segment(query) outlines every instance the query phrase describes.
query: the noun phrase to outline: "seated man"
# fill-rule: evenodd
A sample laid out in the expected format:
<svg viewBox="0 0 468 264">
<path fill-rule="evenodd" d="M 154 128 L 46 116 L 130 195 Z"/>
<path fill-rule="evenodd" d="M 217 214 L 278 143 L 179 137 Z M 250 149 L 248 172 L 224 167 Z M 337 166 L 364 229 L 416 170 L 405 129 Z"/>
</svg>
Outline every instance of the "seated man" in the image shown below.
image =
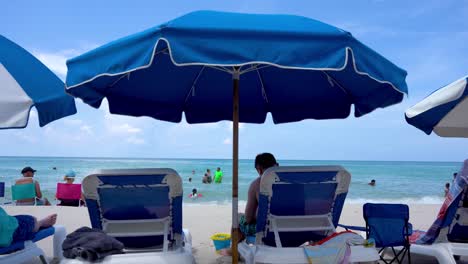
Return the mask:
<svg viewBox="0 0 468 264">
<path fill-rule="evenodd" d="M 24 177 L 15 181 L 15 184 L 19 185 L 22 184 L 34 183 L 35 185 L 37 201 L 37 205 L 51 205 L 47 198 L 43 198 L 42 195 L 41 189 L 39 183 L 35 180 L 33 178 L 36 171 L 30 167 L 24 167 L 21 172 L 23 176 Z M 22 199 L 24 200 L 19 200 L 17 201 L 17 205 L 33 205 L 34 203 L 34 199 Z"/>
<path fill-rule="evenodd" d="M 256 234 L 256 221 L 259 197 L 260 186 L 261 176 L 263 175 L 264 171 L 273 166 L 279 166 L 275 158 L 272 154 L 268 153 L 257 154 L 255 161 L 255 168 L 259 176 L 251 183 L 248 192 L 247 202 L 245 210 L 245 214 L 240 214 L 239 224 L 239 228 L 241 232 L 240 237 L 240 241 L 244 239 L 247 236 L 251 236 Z"/>
<path fill-rule="evenodd" d="M 31 240 L 36 232 L 37 232 L 42 228 L 46 228 L 54 225 L 57 219 L 57 215 L 55 214 L 50 215 L 43 219 L 38 221 L 36 218 L 30 215 L 25 215 L 9 216 L 0 206 L 0 247 L 6 247 L 15 242 Z"/>
</svg>

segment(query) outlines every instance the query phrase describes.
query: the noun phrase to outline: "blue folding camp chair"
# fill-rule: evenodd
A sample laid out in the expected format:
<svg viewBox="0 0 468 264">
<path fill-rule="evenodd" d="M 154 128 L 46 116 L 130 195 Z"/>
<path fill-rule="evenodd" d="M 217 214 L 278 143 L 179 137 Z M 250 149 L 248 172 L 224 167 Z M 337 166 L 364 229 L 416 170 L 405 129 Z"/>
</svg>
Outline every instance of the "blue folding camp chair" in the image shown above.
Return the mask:
<svg viewBox="0 0 468 264">
<path fill-rule="evenodd" d="M 147 251 L 178 252 L 192 256 L 190 236 L 187 230 L 182 230 L 182 181 L 177 172 L 171 169 L 118 169 L 114 170 L 102 170 L 84 178 L 82 185 L 91 222 L 93 228 L 98 228 L 122 242 L 125 246 L 125 253 Z"/>
<path fill-rule="evenodd" d="M 366 203 L 363 207 L 363 214 L 366 224 L 364 228 L 360 227 L 341 225 L 340 226 L 349 229 L 365 231 L 367 239 L 374 239 L 376 248 L 380 248 L 379 252 L 381 260 L 385 263 L 392 263 L 395 261 L 401 264 L 407 254 L 408 258 L 408 263 L 411 263 L 409 237 L 412 233 L 412 226 L 409 222 L 409 207 L 404 204 L 378 204 Z M 393 254 L 391 259 L 385 258 L 387 249 L 391 249 Z M 394 249 L 398 246 L 398 250 Z"/>
</svg>

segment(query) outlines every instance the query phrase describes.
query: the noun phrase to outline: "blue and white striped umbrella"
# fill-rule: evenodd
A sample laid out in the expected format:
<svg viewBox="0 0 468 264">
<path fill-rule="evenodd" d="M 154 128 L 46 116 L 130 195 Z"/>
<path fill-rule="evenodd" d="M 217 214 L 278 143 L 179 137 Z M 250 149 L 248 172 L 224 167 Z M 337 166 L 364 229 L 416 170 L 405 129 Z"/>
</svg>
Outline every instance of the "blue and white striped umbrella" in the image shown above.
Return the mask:
<svg viewBox="0 0 468 264">
<path fill-rule="evenodd" d="M 17 128 L 23 128 L 27 126 L 30 111 L 33 106 L 37 109 L 39 120 L 39 124 L 41 127 L 53 121 L 66 116 L 72 115 L 76 113 L 76 106 L 73 98 L 65 93 L 64 84 L 56 75 L 31 54 L 13 42 L 0 35 L 0 129 Z"/>
<path fill-rule="evenodd" d="M 429 134 L 433 131 L 438 135 L 442 137 L 468 137 L 468 76 L 464 77 L 434 92 L 423 100 L 407 110 L 405 116 L 408 123 Z"/>
</svg>

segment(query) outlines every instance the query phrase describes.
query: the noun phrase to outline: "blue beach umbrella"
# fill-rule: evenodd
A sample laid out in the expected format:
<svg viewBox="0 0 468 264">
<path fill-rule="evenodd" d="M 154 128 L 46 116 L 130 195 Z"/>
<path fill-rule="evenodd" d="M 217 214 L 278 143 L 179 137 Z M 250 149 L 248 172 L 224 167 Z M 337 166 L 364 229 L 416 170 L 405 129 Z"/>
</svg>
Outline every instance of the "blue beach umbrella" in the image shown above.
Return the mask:
<svg viewBox="0 0 468 264">
<path fill-rule="evenodd" d="M 99 107 L 104 97 L 108 100 L 110 113 L 134 116 L 147 116 L 170 122 L 180 122 L 184 112 L 187 123 L 204 123 L 225 120 L 233 120 L 233 229 L 237 228 L 238 122 L 263 123 L 270 112 L 275 124 L 311 119 L 332 119 L 348 117 L 354 104 L 354 115 L 358 117 L 380 108 L 399 103 L 407 91 L 405 80 L 406 72 L 357 40 L 348 32 L 321 22 L 304 17 L 287 15 L 261 15 L 201 11 L 191 13 L 147 30 L 112 42 L 68 61 L 67 91 L 95 108 Z M 233 243 L 234 260 L 236 261 L 237 245 Z"/>
<path fill-rule="evenodd" d="M 76 110 L 74 98 L 65 93 L 64 83 L 61 80 L 36 58 L 17 44 L 0 35 L 0 129 L 17 128 L 23 128 L 27 126 L 30 111 L 33 106 L 37 109 L 39 120 L 39 124 L 41 127 L 55 120 L 66 116 L 75 114 Z"/>
<path fill-rule="evenodd" d="M 442 137 L 468 137 L 468 75 L 448 85 L 437 90 L 421 101 L 407 110 L 405 114 L 406 121 L 410 124 L 430 135 L 433 131 L 438 135 Z"/>
</svg>

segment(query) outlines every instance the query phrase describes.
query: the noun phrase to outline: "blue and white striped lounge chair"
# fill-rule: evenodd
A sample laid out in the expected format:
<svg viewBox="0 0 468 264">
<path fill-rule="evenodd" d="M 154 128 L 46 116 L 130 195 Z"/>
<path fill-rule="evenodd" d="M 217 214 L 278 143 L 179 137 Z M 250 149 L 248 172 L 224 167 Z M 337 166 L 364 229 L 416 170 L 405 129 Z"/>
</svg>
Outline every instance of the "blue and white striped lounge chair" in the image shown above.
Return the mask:
<svg viewBox="0 0 468 264">
<path fill-rule="evenodd" d="M 117 169 L 113 170 L 101 170 L 84 178 L 82 185 L 91 222 L 93 228 L 98 228 L 125 244 L 125 255 L 114 255 L 107 258 L 119 263 L 119 258 L 128 260 L 130 259 L 136 263 L 143 263 L 148 258 L 164 260 L 167 256 L 179 263 L 193 263 L 191 248 L 191 237 L 188 230 L 182 230 L 182 200 L 183 194 L 182 181 L 177 172 L 171 169 Z"/>
<path fill-rule="evenodd" d="M 297 263 L 307 262 L 302 249 L 297 250 L 298 246 L 308 241 L 318 241 L 335 232 L 348 191 L 351 178 L 350 174 L 341 166 L 308 166 L 306 167 L 274 167 L 265 171 L 261 178 L 257 222 L 255 246 L 250 246 L 245 242 L 239 243 L 239 251 L 247 263 L 259 262 L 264 263 Z"/>
<path fill-rule="evenodd" d="M 415 231 L 411 239 L 414 243 L 411 246 L 411 253 L 435 257 L 439 263 L 456 264 L 456 257 L 468 257 L 468 160 L 465 160 L 463 166 L 451 186 L 448 194 L 440 210 L 436 219 L 427 232 Z"/>
<path fill-rule="evenodd" d="M 0 247 L 0 263 L 21 263 L 29 261 L 35 257 L 39 257 L 42 263 L 49 263 L 47 259 L 43 250 L 36 245 L 36 241 L 37 242 L 48 237 L 53 235 L 53 248 L 54 260 L 59 261 L 63 258 L 62 250 L 61 246 L 66 236 L 66 230 L 63 226 L 55 225 L 55 226 L 39 230 L 35 235 L 33 239 L 28 241 L 22 241 L 16 242 L 12 244 L 7 247 Z"/>
</svg>

